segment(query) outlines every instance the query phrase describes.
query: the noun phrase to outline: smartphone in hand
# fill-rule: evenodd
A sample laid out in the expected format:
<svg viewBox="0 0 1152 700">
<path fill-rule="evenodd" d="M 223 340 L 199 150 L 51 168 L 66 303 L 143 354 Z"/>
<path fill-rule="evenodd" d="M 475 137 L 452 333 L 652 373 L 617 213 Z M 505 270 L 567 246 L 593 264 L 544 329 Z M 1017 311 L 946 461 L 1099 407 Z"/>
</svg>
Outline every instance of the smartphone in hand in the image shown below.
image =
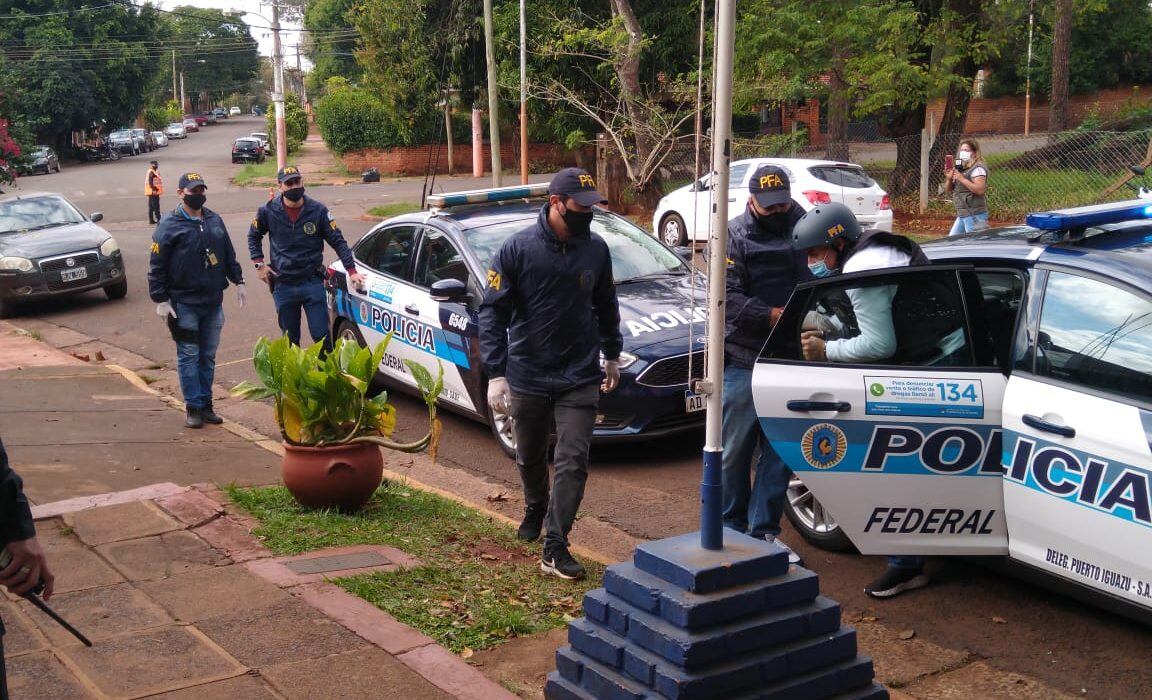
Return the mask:
<svg viewBox="0 0 1152 700">
<path fill-rule="evenodd" d="M 951 172 L 954 168 L 954 156 L 951 154 L 947 154 L 945 157 L 945 172 Z"/>
</svg>

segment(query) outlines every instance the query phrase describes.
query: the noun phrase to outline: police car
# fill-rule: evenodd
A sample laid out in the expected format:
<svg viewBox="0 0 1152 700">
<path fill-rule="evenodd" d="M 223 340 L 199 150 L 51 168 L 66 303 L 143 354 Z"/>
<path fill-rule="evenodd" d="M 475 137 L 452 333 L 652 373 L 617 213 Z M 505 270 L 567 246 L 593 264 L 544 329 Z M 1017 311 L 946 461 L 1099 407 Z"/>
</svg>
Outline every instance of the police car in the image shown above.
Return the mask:
<svg viewBox="0 0 1152 700">
<path fill-rule="evenodd" d="M 755 405 L 768 439 L 794 473 L 787 506 L 790 520 L 809 541 L 832 550 L 854 545 L 863 554 L 1000 555 L 1017 570 L 1042 574 L 1045 581 L 1094 592 L 1098 602 L 1146 617 L 1152 610 L 1152 335 L 1152 210 L 1145 200 L 1031 214 L 1026 225 L 989 230 L 924 245 L 932 266 L 869 271 L 820 280 L 797 288 L 754 370 Z M 804 361 L 799 346 L 800 333 L 834 309 L 851 328 L 851 310 L 843 311 L 847 290 L 888 285 L 897 346 L 929 324 L 938 338 L 952 328 L 954 346 L 857 366 Z"/>
<path fill-rule="evenodd" d="M 504 451 L 513 456 L 515 444 L 509 416 L 488 409 L 476 324 L 489 262 L 506 238 L 535 222 L 547 192 L 546 184 L 430 196 L 430 211 L 397 216 L 374 227 L 352 249 L 366 284 L 362 290 L 349 288 L 343 265 L 333 262 L 328 275 L 329 306 L 335 335 L 374 346 L 390 332 L 394 334 L 378 373 L 390 385 L 416 390 L 405 360 L 415 360 L 434 372 L 438 362 L 444 367 L 444 386 L 439 405 L 489 424 Z M 621 382 L 615 391 L 601 397 L 593 439 L 599 442 L 654 438 L 703 425 L 703 399 L 688 390 L 690 377 L 702 377 L 706 286 L 678 254 L 629 221 L 605 210 L 596 209 L 591 230 L 606 240 L 611 253 L 621 313 L 624 350 L 620 357 Z"/>
</svg>

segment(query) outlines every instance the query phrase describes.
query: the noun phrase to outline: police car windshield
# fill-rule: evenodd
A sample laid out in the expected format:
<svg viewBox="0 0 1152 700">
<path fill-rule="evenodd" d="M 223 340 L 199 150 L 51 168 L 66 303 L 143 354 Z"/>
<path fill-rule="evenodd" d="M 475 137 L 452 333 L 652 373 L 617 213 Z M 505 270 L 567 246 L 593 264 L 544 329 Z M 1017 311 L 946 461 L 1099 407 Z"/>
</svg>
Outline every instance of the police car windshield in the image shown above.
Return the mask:
<svg viewBox="0 0 1152 700">
<path fill-rule="evenodd" d="M 619 282 L 639 277 L 650 277 L 668 274 L 679 275 L 687 274 L 688 270 L 682 260 L 646 232 L 619 216 L 597 210 L 591 228 L 593 232 L 601 236 L 608 244 L 612 258 L 614 279 Z M 510 221 L 469 229 L 466 233 L 467 240 L 482 267 L 487 268 L 492 258 L 506 239 L 530 225 L 534 219 L 526 218 L 521 220 Z"/>
<path fill-rule="evenodd" d="M 0 203 L 0 234 L 14 233 L 82 223 L 84 219 L 83 215 L 63 199 L 55 197 L 34 197 L 8 200 Z"/>
</svg>

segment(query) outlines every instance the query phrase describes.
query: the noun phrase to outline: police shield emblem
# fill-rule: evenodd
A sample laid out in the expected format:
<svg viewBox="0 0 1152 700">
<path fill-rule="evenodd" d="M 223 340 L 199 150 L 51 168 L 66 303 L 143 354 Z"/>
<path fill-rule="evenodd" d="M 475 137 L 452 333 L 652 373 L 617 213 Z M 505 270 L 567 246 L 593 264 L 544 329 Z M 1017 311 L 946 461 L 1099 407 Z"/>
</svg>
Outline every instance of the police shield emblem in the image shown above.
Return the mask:
<svg viewBox="0 0 1152 700">
<path fill-rule="evenodd" d="M 312 236 L 316 235 L 317 229 L 315 222 L 307 222 L 303 224 L 303 230 L 306 235 Z"/>
<path fill-rule="evenodd" d="M 806 462 L 811 466 L 817 469 L 832 469 L 843 459 L 847 450 L 847 444 L 846 437 L 841 429 L 834 425 L 827 423 L 821 423 L 812 426 L 803 435 L 801 441 L 801 451 Z"/>
</svg>

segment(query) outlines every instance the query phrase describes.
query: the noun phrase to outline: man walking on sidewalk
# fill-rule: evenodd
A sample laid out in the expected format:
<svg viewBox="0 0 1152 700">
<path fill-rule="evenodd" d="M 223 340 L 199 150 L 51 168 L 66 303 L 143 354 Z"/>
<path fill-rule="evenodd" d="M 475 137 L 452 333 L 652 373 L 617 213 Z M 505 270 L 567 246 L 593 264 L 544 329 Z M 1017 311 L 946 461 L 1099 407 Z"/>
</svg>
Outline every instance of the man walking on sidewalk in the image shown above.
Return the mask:
<svg viewBox="0 0 1152 700">
<path fill-rule="evenodd" d="M 146 175 L 145 191 L 148 201 L 149 224 L 158 224 L 161 218 L 160 207 L 160 196 L 163 192 L 163 188 L 162 179 L 158 172 L 158 161 L 152 160 Z"/>
<path fill-rule="evenodd" d="M 35 536 L 35 528 L 29 505 L 22 489 L 22 480 L 10 467 L 4 446 L 0 440 L 0 546 L 12 557 L 7 566 L 0 568 L 0 585 L 18 596 L 33 589 L 41 582 L 45 585 L 41 597 L 48 601 L 52 596 L 54 577 L 49 568 L 43 551 Z M 0 619 L 0 700 L 8 700 L 3 648 L 4 625 Z"/>
<path fill-rule="evenodd" d="M 248 233 L 249 253 L 261 280 L 267 283 L 274 279 L 273 294 L 280 329 L 298 346 L 301 339 L 301 309 L 305 315 L 313 342 L 322 342 L 330 348 L 329 316 L 323 283 L 324 277 L 323 253 L 325 241 L 336 251 L 348 273 L 350 282 L 357 288 L 363 287 L 364 279 L 356 270 L 352 253 L 329 211 L 323 204 L 306 196 L 301 173 L 296 166 L 286 166 L 277 173 L 281 193 L 259 208 Z M 265 263 L 262 241 L 265 234 L 270 237 L 270 262 Z"/>
<path fill-rule="evenodd" d="M 514 421 L 518 463 L 527 509 L 516 535 L 525 541 L 537 541 L 547 517 L 547 530 L 541 563 L 542 570 L 568 580 L 584 577 L 584 567 L 570 555 L 568 537 L 584 493 L 588 469 L 590 444 L 600 391 L 613 392 L 619 381 L 618 359 L 622 348 L 619 311 L 608 246 L 601 237 L 591 232 L 594 205 L 606 203 L 588 172 L 572 167 L 557 173 L 549 185 L 549 196 L 535 224 L 504 241 L 487 274 L 487 290 L 479 314 L 481 352 L 489 382 L 487 395 L 491 410 L 510 413 Z M 553 422 L 556 433 L 554 477 L 549 495 L 548 450 Z"/>
<path fill-rule="evenodd" d="M 212 397 L 216 353 L 225 319 L 222 307 L 224 290 L 230 282 L 236 285 L 238 302 L 243 308 L 246 296 L 242 272 L 224 223 L 216 213 L 204 207 L 206 200 L 206 184 L 198 173 L 186 173 L 180 177 L 178 193 L 182 203 L 171 213 L 162 218 L 153 235 L 148 279 L 150 298 L 157 303 L 156 313 L 166 321 L 177 346 L 178 372 L 186 407 L 186 428 L 202 428 L 204 423 L 220 424 L 224 421 L 214 411 Z"/>
</svg>

